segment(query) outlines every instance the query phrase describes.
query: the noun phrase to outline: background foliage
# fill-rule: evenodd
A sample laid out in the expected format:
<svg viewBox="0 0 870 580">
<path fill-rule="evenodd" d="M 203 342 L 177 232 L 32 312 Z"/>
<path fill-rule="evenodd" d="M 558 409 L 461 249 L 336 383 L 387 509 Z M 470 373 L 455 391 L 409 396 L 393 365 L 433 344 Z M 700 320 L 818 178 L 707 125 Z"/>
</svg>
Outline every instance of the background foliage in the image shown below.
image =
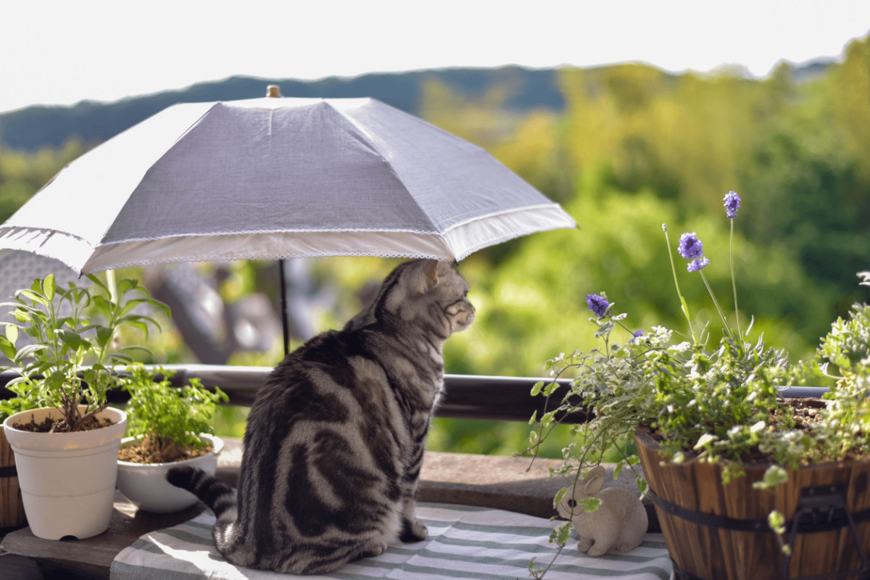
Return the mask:
<svg viewBox="0 0 870 580">
<path fill-rule="evenodd" d="M 789 350 L 794 360 L 810 354 L 835 318 L 846 314 L 854 301 L 868 300 L 867 288 L 859 287 L 855 272 L 868 269 L 870 205 L 870 37 L 850 44 L 841 63 L 797 68 L 782 63 L 767 79 L 750 79 L 739 70 L 673 75 L 645 65 L 624 65 L 587 69 L 561 69 L 534 77 L 550 100 L 538 108 L 528 105 L 536 87 L 516 71 L 493 73 L 472 89 L 461 75 L 418 76 L 413 113 L 484 148 L 572 214 L 580 228 L 539 234 L 477 252 L 459 266 L 469 282 L 479 316 L 473 328 L 452 338 L 445 347 L 447 373 L 541 376 L 543 362 L 561 352 L 594 347 L 585 294 L 604 292 L 637 330 L 660 324 L 684 331 L 660 224 L 667 223 L 673 244 L 682 231 L 696 231 L 712 264 L 704 271 L 722 303 L 730 296 L 727 223 L 721 201 L 727 191 L 736 190 L 744 200 L 736 223 L 735 263 L 744 329 L 751 314 L 771 345 Z M 56 171 L 88 147 L 75 139 L 31 153 L 0 145 L 0 218 L 4 219 Z M 396 261 L 372 259 L 323 259 L 312 266 L 311 275 L 319 286 L 332 289 L 332 302 L 317 314 L 321 329 L 340 325 L 358 310 L 367 285 L 384 277 Z M 438 419 L 430 448 L 504 454 L 524 447 L 527 425 Z M 218 286 L 227 303 L 268 284 L 265 263 L 233 264 Z M 701 280 L 684 275 L 680 286 L 700 326 L 709 321 L 712 337 L 719 337 L 718 325 Z M 173 333 L 163 333 L 155 351 L 160 362 L 193 362 Z M 230 364 L 275 365 L 281 350 L 266 353 L 236 352 Z M 224 411 L 221 429 L 240 434 L 240 411 Z"/>
</svg>

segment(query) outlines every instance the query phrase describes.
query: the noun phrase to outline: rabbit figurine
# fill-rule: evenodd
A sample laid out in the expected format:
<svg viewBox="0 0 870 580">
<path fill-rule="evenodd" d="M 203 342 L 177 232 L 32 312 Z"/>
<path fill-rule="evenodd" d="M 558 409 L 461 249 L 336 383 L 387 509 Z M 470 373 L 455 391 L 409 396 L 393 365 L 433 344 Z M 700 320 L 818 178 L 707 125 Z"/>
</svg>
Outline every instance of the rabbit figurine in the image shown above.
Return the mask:
<svg viewBox="0 0 870 580">
<path fill-rule="evenodd" d="M 557 506 L 558 511 L 562 517 L 572 520 L 575 528 L 581 539 L 577 547 L 591 556 L 599 556 L 614 548 L 620 552 L 628 552 L 641 544 L 648 527 L 648 519 L 646 511 L 639 498 L 627 490 L 619 488 L 609 488 L 602 491 L 605 477 L 605 469 L 599 465 L 594 468 L 574 487 L 573 492 L 570 488 Z M 585 512 L 582 505 L 576 501 L 596 497 L 602 500 L 599 508 L 592 513 Z"/>
</svg>

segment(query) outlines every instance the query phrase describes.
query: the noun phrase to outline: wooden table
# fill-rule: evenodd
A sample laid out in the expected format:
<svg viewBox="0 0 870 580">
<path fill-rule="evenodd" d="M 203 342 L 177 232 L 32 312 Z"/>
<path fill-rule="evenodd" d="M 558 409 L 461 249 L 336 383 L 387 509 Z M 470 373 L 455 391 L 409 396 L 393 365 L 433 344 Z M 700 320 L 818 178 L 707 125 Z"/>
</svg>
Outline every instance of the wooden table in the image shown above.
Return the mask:
<svg viewBox="0 0 870 580">
<path fill-rule="evenodd" d="M 119 552 L 147 533 L 179 524 L 200 514 L 206 507 L 200 502 L 183 512 L 162 515 L 140 512 L 117 491 L 109 530 L 99 535 L 85 540 L 53 541 L 36 538 L 27 527 L 10 533 L 0 540 L 0 580 L 58 579 L 108 579 L 112 562 Z M 480 506 L 506 510 L 547 518 L 555 514 L 552 503 L 555 492 L 566 484 L 558 479 L 548 479 L 548 468 L 562 465 L 562 461 L 537 459 L 529 470 L 530 459 L 521 458 L 426 452 L 418 497 L 420 501 Z M 225 446 L 218 463 L 218 477 L 235 488 L 242 454 L 241 440 L 224 438 Z M 625 469 L 617 481 L 613 481 L 611 464 L 608 468 L 607 486 L 617 486 L 636 491 L 633 476 Z M 651 502 L 645 497 L 645 506 L 650 517 L 650 531 L 659 531 L 658 522 Z"/>
<path fill-rule="evenodd" d="M 172 514 L 153 514 L 138 511 L 120 492 L 116 492 L 114 507 L 108 530 L 100 535 L 83 540 L 65 540 L 59 541 L 45 540 L 35 537 L 28 528 L 9 533 L 0 543 L 0 580 L 40 578 L 62 578 L 101 579 L 108 578 L 111 563 L 120 551 L 129 546 L 145 533 L 177 525 L 198 515 L 207 508 L 200 502 L 185 511 Z"/>
</svg>

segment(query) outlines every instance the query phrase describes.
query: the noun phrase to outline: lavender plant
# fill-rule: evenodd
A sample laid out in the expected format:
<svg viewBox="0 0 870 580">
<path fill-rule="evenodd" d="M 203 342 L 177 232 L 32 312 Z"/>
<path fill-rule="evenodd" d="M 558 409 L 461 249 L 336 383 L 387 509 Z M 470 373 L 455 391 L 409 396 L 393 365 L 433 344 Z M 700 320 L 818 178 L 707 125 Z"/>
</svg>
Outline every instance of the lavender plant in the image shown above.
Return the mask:
<svg viewBox="0 0 870 580">
<path fill-rule="evenodd" d="M 602 462 L 606 453 L 617 453 L 616 477 L 625 466 L 633 469 L 640 459 L 628 452 L 633 434 L 641 426 L 649 427 L 656 435 L 667 458 L 677 464 L 692 458 L 713 463 L 723 461 L 723 484 L 744 474 L 743 463 L 749 457 L 765 456 L 774 464 L 755 487 L 774 489 L 786 480 L 783 466 L 794 469 L 802 464 L 870 454 L 870 378 L 870 306 L 855 305 L 850 321 L 837 320 L 819 349 L 820 362 L 800 363 L 824 374 L 834 364 L 841 372 L 819 421 L 810 426 L 797 425 L 781 393 L 795 381 L 796 371 L 789 366 L 786 352 L 767 346 L 762 337 L 750 342 L 752 323 L 744 334 L 739 322 L 732 250 L 731 273 L 737 331 L 733 331 L 702 270 L 710 263 L 695 232 L 681 234 L 677 251 L 687 262 L 687 271 L 700 276 L 724 325 L 723 337 L 713 346 L 706 329 L 696 335 L 687 304 L 680 291 L 679 281 L 668 237 L 667 226 L 663 225 L 678 297 L 689 327 L 685 340 L 675 341 L 675 331 L 656 326 L 647 334 L 627 327 L 627 314 L 617 314 L 604 293 L 585 296 L 593 316 L 590 320 L 603 346 L 588 352 L 578 351 L 549 360 L 545 366 L 555 380 L 536 384 L 531 394 L 547 397 L 547 408 L 559 388 L 558 378 L 571 377 L 570 387 L 553 410 L 529 422 L 539 425 L 526 452 L 534 455 L 558 422 L 556 417 L 584 411 L 592 417 L 587 423 L 573 427 L 577 440 L 563 449 L 564 465 L 551 471 L 551 477 L 563 477 L 567 486 L 556 495 L 554 507 L 589 470 Z M 731 247 L 733 251 L 733 223 L 742 200 L 733 190 L 724 197 L 727 218 L 731 221 Z M 549 539 L 563 549 L 571 528 L 570 520 L 556 528 Z M 784 532 L 782 513 L 773 512 L 769 519 L 773 531 Z M 541 578 L 549 567 L 537 568 L 534 560 L 529 569 L 533 577 Z M 639 491 L 647 493 L 645 480 L 635 472 Z M 864 272 L 862 284 L 870 285 L 870 272 Z M 625 340 L 617 340 L 615 332 L 624 332 Z"/>
</svg>

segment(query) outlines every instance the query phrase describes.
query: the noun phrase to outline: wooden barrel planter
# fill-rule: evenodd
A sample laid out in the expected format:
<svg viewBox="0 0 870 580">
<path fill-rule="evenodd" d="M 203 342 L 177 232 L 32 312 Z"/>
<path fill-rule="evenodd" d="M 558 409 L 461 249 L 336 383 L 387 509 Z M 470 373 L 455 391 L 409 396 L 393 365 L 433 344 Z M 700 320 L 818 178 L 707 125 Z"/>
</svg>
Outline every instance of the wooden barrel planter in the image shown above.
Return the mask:
<svg viewBox="0 0 870 580">
<path fill-rule="evenodd" d="M 0 536 L 27 525 L 24 509 L 19 486 L 13 451 L 6 438 L 4 430 L 0 427 Z"/>
<path fill-rule="evenodd" d="M 750 464 L 745 465 L 746 476 L 733 479 L 727 486 L 721 483 L 722 466 L 695 461 L 677 465 L 662 461 L 658 454 L 659 446 L 648 430 L 640 429 L 635 433 L 635 440 L 670 555 L 677 573 L 686 580 L 749 580 L 815 578 L 870 578 L 870 488 L 870 461 L 831 463 L 788 470 L 788 480 L 776 492 L 754 489 L 751 484 L 761 480 L 768 465 Z M 767 516 L 774 508 L 782 512 L 788 523 L 786 539 L 792 545 L 792 556 L 786 559 L 776 536 L 768 527 Z"/>
</svg>

